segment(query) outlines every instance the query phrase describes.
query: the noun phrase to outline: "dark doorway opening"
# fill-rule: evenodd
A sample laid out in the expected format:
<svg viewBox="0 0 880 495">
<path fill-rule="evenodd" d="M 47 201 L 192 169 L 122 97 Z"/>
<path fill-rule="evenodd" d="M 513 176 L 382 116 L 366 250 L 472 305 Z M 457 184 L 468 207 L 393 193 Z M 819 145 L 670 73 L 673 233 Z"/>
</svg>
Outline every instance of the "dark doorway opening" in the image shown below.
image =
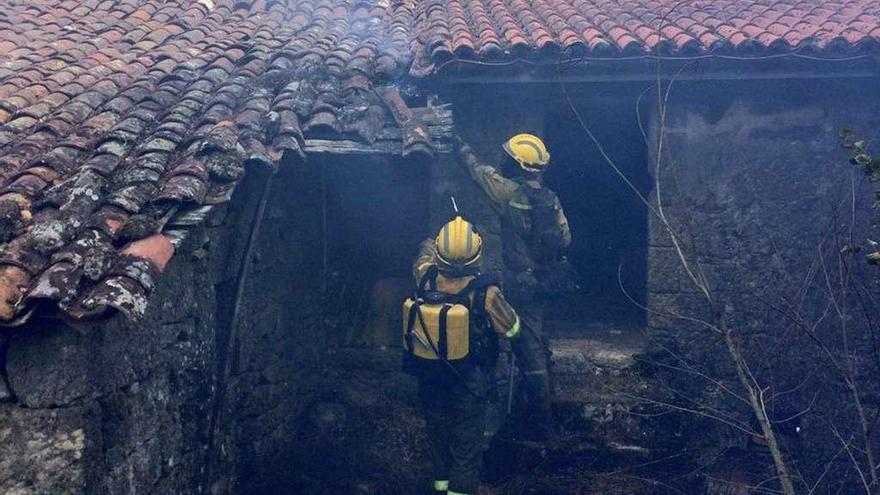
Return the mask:
<svg viewBox="0 0 880 495">
<path fill-rule="evenodd" d="M 323 159 L 322 185 L 325 209 L 318 231 L 323 233 L 326 242 L 324 288 L 324 320 L 330 345 L 343 346 L 359 345 L 386 346 L 399 346 L 400 305 L 411 289 L 411 266 L 415 247 L 428 235 L 429 215 L 429 173 L 426 167 L 385 156 L 331 156 Z"/>
<path fill-rule="evenodd" d="M 550 335 L 555 337 L 610 338 L 645 325 L 644 307 L 647 275 L 647 208 L 621 177 L 604 159 L 579 122 L 567 98 L 562 95 L 548 113 L 543 136 L 551 152 L 553 165 L 547 174 L 546 184 L 556 191 L 564 207 L 574 238 L 567 257 L 579 273 L 579 290 L 553 303 L 548 308 L 546 326 Z M 605 85 L 569 87 L 571 102 L 622 173 L 644 195 L 648 193 L 651 182 L 648 170 L 647 147 L 636 116 L 637 89 Z"/>
</svg>

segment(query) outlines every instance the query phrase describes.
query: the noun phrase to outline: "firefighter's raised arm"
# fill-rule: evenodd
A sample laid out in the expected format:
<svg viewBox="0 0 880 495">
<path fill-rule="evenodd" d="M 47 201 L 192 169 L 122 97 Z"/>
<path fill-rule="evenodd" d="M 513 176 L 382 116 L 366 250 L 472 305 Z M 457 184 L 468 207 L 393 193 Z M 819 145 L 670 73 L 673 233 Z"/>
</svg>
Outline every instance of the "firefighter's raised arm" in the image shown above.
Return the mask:
<svg viewBox="0 0 880 495">
<path fill-rule="evenodd" d="M 501 175 L 496 168 L 482 163 L 476 156 L 470 146 L 462 141 L 458 140 L 457 152 L 460 163 L 466 168 L 471 176 L 484 191 L 496 208 L 500 208 L 507 204 L 512 198 L 517 188 L 516 182 Z"/>
</svg>

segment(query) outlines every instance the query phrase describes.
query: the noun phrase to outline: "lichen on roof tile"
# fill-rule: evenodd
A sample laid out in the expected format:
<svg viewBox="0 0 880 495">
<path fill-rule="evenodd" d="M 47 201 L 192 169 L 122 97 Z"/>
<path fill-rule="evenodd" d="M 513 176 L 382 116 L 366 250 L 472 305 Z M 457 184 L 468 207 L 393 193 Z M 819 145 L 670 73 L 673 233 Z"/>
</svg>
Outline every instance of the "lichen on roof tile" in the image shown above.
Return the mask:
<svg viewBox="0 0 880 495">
<path fill-rule="evenodd" d="M 381 2 L 334 0 L 236 2 L 232 0 L 92 2 L 0 1 L 5 15 L 0 21 L 0 237 L 0 322 L 26 314 L 32 297 L 55 299 L 62 313 L 77 319 L 103 315 L 112 308 L 134 318 L 143 314 L 153 284 L 128 254 L 144 239 L 156 239 L 169 215 L 228 200 L 249 166 L 303 160 L 309 136 L 373 142 L 385 127 L 398 127 L 403 154 L 431 153 L 428 128 L 402 111 L 396 97 L 382 88 L 408 74 L 418 77 L 429 75 L 448 62 L 462 59 L 511 60 L 526 58 L 556 62 L 560 57 L 682 55 L 741 50 L 753 54 L 809 49 L 834 55 L 880 48 L 880 4 L 870 0 L 840 2 L 765 0 L 678 2 L 674 0 L 438 0 L 427 2 Z M 96 248 L 101 254 L 91 266 L 78 252 Z"/>
<path fill-rule="evenodd" d="M 301 122 L 320 121 L 329 110 L 362 106 L 369 112 L 346 112 L 346 125 L 336 124 L 339 139 L 355 136 L 368 141 L 375 127 L 396 125 L 373 89 L 373 81 L 384 81 L 408 67 L 412 12 L 397 13 L 394 7 L 328 0 L 236 3 L 224 0 L 119 2 L 70 2 L 66 8 L 50 1 L 16 2 L 0 0 L 8 22 L 0 22 L 0 215 L 0 230 L 5 242 L 0 250 L 0 321 L 14 319 L 39 299 L 54 299 L 62 313 L 76 319 L 102 316 L 111 308 L 134 318 L 142 316 L 156 277 L 174 252 L 160 230 L 168 214 L 227 200 L 251 161 L 302 160 L 306 130 Z M 313 104 L 318 94 L 325 94 L 323 106 Z"/>
</svg>

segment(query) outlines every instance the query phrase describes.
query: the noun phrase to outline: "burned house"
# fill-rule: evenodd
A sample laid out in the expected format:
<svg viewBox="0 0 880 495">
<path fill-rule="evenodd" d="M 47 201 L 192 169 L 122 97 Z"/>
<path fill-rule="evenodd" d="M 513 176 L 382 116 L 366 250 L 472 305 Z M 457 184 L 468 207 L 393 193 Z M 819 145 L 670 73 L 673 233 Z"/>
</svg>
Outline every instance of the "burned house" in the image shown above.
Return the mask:
<svg viewBox="0 0 880 495">
<path fill-rule="evenodd" d="M 515 132 L 532 131 L 546 138 L 555 161 L 547 179 L 564 203 L 576 239 L 569 257 L 582 276 L 579 290 L 554 304 L 548 324 L 577 376 L 584 341 L 598 339 L 641 350 L 645 328 L 685 348 L 693 341 L 693 318 L 706 313 L 659 210 L 682 232 L 737 325 L 756 331 L 786 327 L 765 304 L 786 282 L 815 272 L 814 251 L 838 221 L 867 238 L 870 186 L 851 177 L 837 136 L 844 127 L 874 138 L 880 123 L 880 6 L 870 1 L 510 1 L 305 0 L 5 1 L 0 22 L 0 406 L 0 491 L 7 493 L 262 493 L 278 483 L 304 483 L 286 462 L 302 453 L 304 433 L 333 436 L 333 428 L 359 417 L 338 404 L 360 403 L 373 412 L 358 429 L 376 431 L 388 400 L 410 395 L 413 386 L 395 372 L 399 301 L 407 292 L 414 247 L 451 215 L 450 196 L 486 232 L 490 270 L 499 270 L 499 221 L 454 157 L 452 139 L 460 134 L 488 164 L 499 162 L 499 143 Z M 360 493 L 406 493 L 406 486 L 366 476 Z M 327 452 L 326 465 L 355 466 L 360 450 Z M 420 474 L 418 452 L 387 473 Z M 385 396 L 367 397 L 342 380 L 364 380 Z M 561 394 L 590 396 L 576 376 Z M 850 214 L 838 205 L 849 196 L 861 198 Z M 415 443 L 418 423 L 402 425 Z M 333 474 L 315 473 L 321 484 Z"/>
</svg>

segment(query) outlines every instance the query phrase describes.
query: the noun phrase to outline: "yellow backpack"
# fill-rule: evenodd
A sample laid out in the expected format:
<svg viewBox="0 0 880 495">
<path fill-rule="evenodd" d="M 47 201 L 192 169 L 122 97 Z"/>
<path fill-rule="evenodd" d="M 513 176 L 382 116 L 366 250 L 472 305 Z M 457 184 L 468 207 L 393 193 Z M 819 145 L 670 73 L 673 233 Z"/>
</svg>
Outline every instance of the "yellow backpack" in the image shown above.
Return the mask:
<svg viewBox="0 0 880 495">
<path fill-rule="evenodd" d="M 433 266 L 423 278 L 414 297 L 408 298 L 403 305 L 403 347 L 411 356 L 428 361 L 457 361 L 469 357 L 478 346 L 479 338 L 472 334 L 474 330 L 480 329 L 488 324 L 485 312 L 485 294 L 488 287 L 495 284 L 494 277 L 483 275 L 477 275 L 457 294 L 444 293 L 436 289 L 437 268 Z"/>
</svg>

